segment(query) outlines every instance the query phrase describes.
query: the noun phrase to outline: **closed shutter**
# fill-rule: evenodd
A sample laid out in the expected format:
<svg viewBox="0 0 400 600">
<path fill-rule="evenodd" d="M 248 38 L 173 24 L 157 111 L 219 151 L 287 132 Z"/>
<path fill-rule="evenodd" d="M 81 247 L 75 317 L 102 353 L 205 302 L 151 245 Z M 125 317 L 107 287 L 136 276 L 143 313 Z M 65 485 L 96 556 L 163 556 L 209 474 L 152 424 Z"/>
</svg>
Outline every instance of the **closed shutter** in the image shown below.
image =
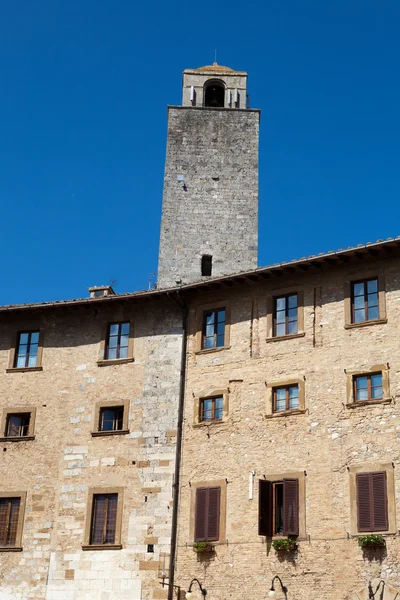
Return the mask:
<svg viewBox="0 0 400 600">
<path fill-rule="evenodd" d="M 265 480 L 259 480 L 259 511 L 258 534 L 263 536 L 272 537 L 272 482 Z"/>
<path fill-rule="evenodd" d="M 0 500 L 0 546 L 15 546 L 17 533 L 18 522 L 20 503 L 20 498 L 7 498 Z"/>
<path fill-rule="evenodd" d="M 377 472 L 373 473 L 361 473 L 356 475 L 357 499 L 357 512 L 358 532 L 386 531 L 388 527 L 387 494 L 387 489 L 386 472 Z"/>
<path fill-rule="evenodd" d="M 106 524 L 106 532 L 104 542 L 106 544 L 115 544 L 117 512 L 118 494 L 109 494 L 108 497 L 107 515 Z"/>
<path fill-rule="evenodd" d="M 92 527 L 91 544 L 98 545 L 103 544 L 104 534 L 104 530 L 106 510 L 106 496 L 102 495 L 95 495 L 93 501 Z"/>
<path fill-rule="evenodd" d="M 298 479 L 283 479 L 283 531 L 284 535 L 299 535 L 299 490 Z"/>
<path fill-rule="evenodd" d="M 220 505 L 220 487 L 216 487 L 214 488 L 198 488 L 196 491 L 195 518 L 195 533 L 194 537 L 195 541 L 217 541 L 219 537 Z"/>
</svg>

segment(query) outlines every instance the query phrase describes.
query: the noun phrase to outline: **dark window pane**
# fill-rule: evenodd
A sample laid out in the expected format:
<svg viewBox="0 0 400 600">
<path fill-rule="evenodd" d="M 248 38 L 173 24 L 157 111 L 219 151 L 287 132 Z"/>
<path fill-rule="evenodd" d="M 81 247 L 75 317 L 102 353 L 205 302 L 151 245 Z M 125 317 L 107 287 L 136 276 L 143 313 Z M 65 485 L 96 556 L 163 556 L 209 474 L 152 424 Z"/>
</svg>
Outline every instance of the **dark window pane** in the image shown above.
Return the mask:
<svg viewBox="0 0 400 600">
<path fill-rule="evenodd" d="M 129 342 L 129 336 L 127 335 L 121 335 L 120 346 L 123 347 L 128 346 Z"/>
<path fill-rule="evenodd" d="M 276 301 L 276 309 L 277 311 L 281 311 L 281 310 L 285 311 L 286 303 L 286 298 L 284 297 L 280 298 L 277 298 Z"/>
<path fill-rule="evenodd" d="M 277 323 L 285 323 L 286 318 L 286 314 L 285 311 L 277 311 L 276 318 Z"/>
<path fill-rule="evenodd" d="M 109 334 L 110 336 L 117 335 L 118 335 L 119 331 L 119 324 L 111 324 L 110 327 Z"/>
<path fill-rule="evenodd" d="M 369 308 L 368 309 L 368 320 L 374 320 L 379 318 L 379 310 L 377 306 Z"/>
<path fill-rule="evenodd" d="M 371 391 L 371 395 L 372 399 L 379 399 L 383 397 L 383 394 L 382 387 L 378 386 L 376 387 L 372 387 Z"/>
<path fill-rule="evenodd" d="M 19 344 L 26 344 L 28 343 L 29 335 L 28 333 L 21 333 L 20 335 Z"/>
<path fill-rule="evenodd" d="M 25 366 L 26 359 L 25 356 L 23 357 L 18 357 L 17 363 L 17 367 L 20 368 L 26 367 Z"/>
<path fill-rule="evenodd" d="M 277 389 L 275 393 L 276 395 L 276 411 L 281 411 L 286 410 L 286 388 L 280 388 L 282 389 Z"/>
<path fill-rule="evenodd" d="M 206 337 L 213 337 L 214 333 L 214 324 L 211 324 L 206 326 Z"/>
<path fill-rule="evenodd" d="M 37 360 L 37 356 L 29 356 L 28 363 L 28 367 L 32 367 L 36 366 Z"/>
<path fill-rule="evenodd" d="M 359 282 L 361 283 L 357 283 L 353 284 L 353 292 L 354 296 L 360 296 L 360 295 L 364 296 L 365 285 L 364 282 Z"/>
<path fill-rule="evenodd" d="M 378 306 L 378 295 L 377 293 L 373 293 L 368 295 L 368 306 Z"/>
<path fill-rule="evenodd" d="M 205 340 L 205 347 L 206 349 L 214 347 L 214 340 L 212 336 L 212 338 L 208 337 Z"/>
<path fill-rule="evenodd" d="M 355 319 L 353 320 L 357 323 L 365 321 L 365 310 L 363 309 L 359 309 L 361 310 L 355 310 L 354 313 Z"/>
<path fill-rule="evenodd" d="M 117 349 L 115 348 L 110 348 L 108 351 L 108 356 L 107 358 L 111 360 L 112 359 L 116 359 L 117 357 Z"/>
<path fill-rule="evenodd" d="M 38 344 L 39 338 L 39 332 L 32 332 L 31 335 L 31 344 Z"/>
<path fill-rule="evenodd" d="M 297 308 L 297 294 L 295 295 L 289 296 L 288 301 L 289 309 L 292 308 Z"/>
<path fill-rule="evenodd" d="M 26 356 L 27 352 L 28 345 L 20 345 L 18 351 L 18 356 Z"/>
<path fill-rule="evenodd" d="M 225 322 L 225 309 L 218 311 L 218 323 Z"/>
<path fill-rule="evenodd" d="M 121 347 L 119 353 L 119 358 L 128 358 L 128 347 Z"/>
<path fill-rule="evenodd" d="M 118 343 L 118 337 L 116 336 L 111 336 L 109 339 L 109 346 L 110 348 L 114 348 L 117 347 Z"/>
<path fill-rule="evenodd" d="M 277 324 L 276 327 L 276 335 L 278 336 L 282 336 L 286 334 L 286 330 L 284 322 L 283 324 Z"/>
<path fill-rule="evenodd" d="M 279 534 L 283 534 L 283 484 L 275 484 L 275 518 L 274 529 L 275 529 L 274 533 Z"/>
<path fill-rule="evenodd" d="M 217 334 L 220 335 L 224 335 L 225 329 L 225 323 L 223 322 L 217 324 Z"/>
<path fill-rule="evenodd" d="M 128 322 L 121 324 L 121 334 L 130 336 L 129 335 L 130 331 L 130 323 Z"/>
<path fill-rule="evenodd" d="M 356 385 L 357 389 L 362 388 L 367 388 L 368 386 L 368 377 L 366 376 L 361 376 L 356 378 Z"/>
<path fill-rule="evenodd" d="M 354 298 L 354 308 L 357 309 L 363 309 L 365 301 L 364 296 L 358 296 Z"/>
<path fill-rule="evenodd" d="M 382 375 L 380 374 L 374 374 L 376 375 L 371 375 L 371 385 L 374 387 L 378 386 L 382 386 Z"/>
<path fill-rule="evenodd" d="M 288 317 L 290 321 L 296 320 L 297 318 L 297 308 L 292 308 L 294 309 L 289 309 L 288 313 Z"/>
<path fill-rule="evenodd" d="M 217 335 L 217 347 L 225 346 L 224 345 L 224 334 L 219 334 L 221 335 Z"/>
<path fill-rule="evenodd" d="M 290 321 L 288 324 L 288 334 L 295 334 L 299 331 L 298 330 L 297 320 L 295 321 Z"/>
<path fill-rule="evenodd" d="M 367 282 L 367 287 L 368 293 L 377 292 L 378 290 L 378 281 L 379 280 L 375 279 Z"/>
<path fill-rule="evenodd" d="M 293 409 L 298 408 L 298 388 L 297 386 L 293 386 L 289 388 L 289 409 Z"/>
<path fill-rule="evenodd" d="M 206 314 L 206 325 L 213 325 L 214 323 L 214 318 L 215 314 L 213 311 L 212 313 Z"/>
</svg>

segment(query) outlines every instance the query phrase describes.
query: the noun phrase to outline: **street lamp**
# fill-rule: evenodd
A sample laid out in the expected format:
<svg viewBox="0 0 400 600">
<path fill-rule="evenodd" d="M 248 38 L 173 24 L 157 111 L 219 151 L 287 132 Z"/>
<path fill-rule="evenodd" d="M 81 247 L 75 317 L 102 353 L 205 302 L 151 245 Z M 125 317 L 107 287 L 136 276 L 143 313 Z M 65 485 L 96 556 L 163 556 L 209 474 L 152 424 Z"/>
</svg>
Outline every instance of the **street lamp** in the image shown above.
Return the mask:
<svg viewBox="0 0 400 600">
<path fill-rule="evenodd" d="M 272 580 L 270 590 L 268 594 L 268 597 L 272 599 L 276 598 L 276 592 L 274 588 L 274 583 L 276 579 L 278 580 L 281 586 L 282 592 L 284 593 L 286 600 L 287 598 L 287 587 L 283 585 L 282 581 L 279 576 L 276 575 Z M 186 599 L 189 600 L 191 599 Z"/>
<path fill-rule="evenodd" d="M 205 600 L 205 598 L 207 594 L 207 590 L 204 588 L 203 588 L 201 584 L 197 578 L 194 578 L 190 583 L 189 588 L 185 595 L 186 600 L 191 600 L 193 596 L 192 592 L 191 591 L 193 583 L 196 582 L 198 585 L 203 596 L 203 599 Z"/>
<path fill-rule="evenodd" d="M 380 593 L 379 600 L 383 600 L 384 594 L 385 582 L 381 579 L 376 588 L 374 593 L 371 582 L 370 581 L 368 585 L 368 589 L 369 597 L 368 595 L 369 600 L 374 600 L 375 596 L 378 592 L 380 588 L 380 587 L 382 583 L 381 595 Z"/>
</svg>

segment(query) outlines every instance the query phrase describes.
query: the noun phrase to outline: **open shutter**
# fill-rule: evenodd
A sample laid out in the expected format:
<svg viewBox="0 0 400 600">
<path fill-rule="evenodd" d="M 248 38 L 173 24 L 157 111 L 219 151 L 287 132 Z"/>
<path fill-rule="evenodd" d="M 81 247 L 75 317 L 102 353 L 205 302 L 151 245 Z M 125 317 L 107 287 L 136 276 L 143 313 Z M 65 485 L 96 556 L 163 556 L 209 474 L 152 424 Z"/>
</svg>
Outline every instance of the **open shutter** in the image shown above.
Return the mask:
<svg viewBox="0 0 400 600">
<path fill-rule="evenodd" d="M 356 474 L 357 500 L 357 514 L 358 532 L 369 532 L 374 530 L 373 526 L 372 509 L 372 482 L 370 473 L 364 473 L 360 474 Z"/>
<path fill-rule="evenodd" d="M 208 488 L 208 511 L 206 539 L 209 541 L 219 541 L 219 532 L 220 510 L 220 487 L 216 487 L 214 488 Z"/>
<path fill-rule="evenodd" d="M 388 520 L 387 497 L 387 489 L 386 472 L 376 472 L 371 474 L 373 501 L 372 507 L 373 519 L 373 531 L 388 531 Z"/>
<path fill-rule="evenodd" d="M 5 546 L 7 542 L 8 529 L 9 513 L 10 507 L 9 509 L 10 499 L 0 499 L 0 546 Z"/>
<path fill-rule="evenodd" d="M 272 482 L 270 481 L 259 479 L 259 513 L 258 534 L 263 536 L 272 537 Z"/>
<path fill-rule="evenodd" d="M 284 535 L 299 535 L 299 490 L 298 479 L 283 479 L 283 531 Z"/>
<path fill-rule="evenodd" d="M 116 530 L 117 511 L 118 499 L 118 494 L 109 494 L 108 497 L 108 503 L 106 519 L 107 519 L 106 526 L 106 531 L 104 543 L 111 544 L 115 544 Z"/>
<path fill-rule="evenodd" d="M 194 541 L 206 541 L 206 519 L 208 499 L 208 492 L 207 488 L 198 488 L 196 491 L 195 514 L 195 528 Z"/>
<path fill-rule="evenodd" d="M 20 498 L 14 498 L 10 500 L 9 526 L 8 534 L 7 545 L 11 546 L 15 546 L 17 533 L 18 522 L 20 503 Z"/>
<path fill-rule="evenodd" d="M 91 544 L 96 545 L 100 545 L 104 543 L 104 531 L 106 512 L 106 495 L 95 495 L 93 501 L 92 523 L 92 527 Z"/>
</svg>

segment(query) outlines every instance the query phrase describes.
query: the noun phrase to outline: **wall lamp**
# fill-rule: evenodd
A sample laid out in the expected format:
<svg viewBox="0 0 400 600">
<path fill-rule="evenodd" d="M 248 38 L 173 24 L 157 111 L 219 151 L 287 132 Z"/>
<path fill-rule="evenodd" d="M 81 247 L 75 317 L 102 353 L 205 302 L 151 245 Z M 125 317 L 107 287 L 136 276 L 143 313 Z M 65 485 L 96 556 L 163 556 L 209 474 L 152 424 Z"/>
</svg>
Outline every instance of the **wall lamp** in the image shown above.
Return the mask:
<svg viewBox="0 0 400 600">
<path fill-rule="evenodd" d="M 191 600 L 193 595 L 191 591 L 193 583 L 195 582 L 197 583 L 199 587 L 204 600 L 207 594 L 207 590 L 204 588 L 203 588 L 201 584 L 197 578 L 194 578 L 190 583 L 189 588 L 185 595 L 186 600 Z"/>
<path fill-rule="evenodd" d="M 375 592 L 373 591 L 371 582 L 369 582 L 368 587 L 368 591 L 369 595 L 368 596 L 369 600 L 374 600 L 375 596 L 378 592 L 380 588 L 381 584 L 382 584 L 381 592 L 379 598 L 379 600 L 383 600 L 384 596 L 385 581 L 381 580 L 375 590 Z"/>
<path fill-rule="evenodd" d="M 268 597 L 271 598 L 276 598 L 276 592 L 274 588 L 274 584 L 275 580 L 278 580 L 281 586 L 282 591 L 285 595 L 285 599 L 287 599 L 287 587 L 283 585 L 282 581 L 279 576 L 276 575 L 272 580 L 271 585 L 270 592 L 269 590 Z"/>
</svg>

